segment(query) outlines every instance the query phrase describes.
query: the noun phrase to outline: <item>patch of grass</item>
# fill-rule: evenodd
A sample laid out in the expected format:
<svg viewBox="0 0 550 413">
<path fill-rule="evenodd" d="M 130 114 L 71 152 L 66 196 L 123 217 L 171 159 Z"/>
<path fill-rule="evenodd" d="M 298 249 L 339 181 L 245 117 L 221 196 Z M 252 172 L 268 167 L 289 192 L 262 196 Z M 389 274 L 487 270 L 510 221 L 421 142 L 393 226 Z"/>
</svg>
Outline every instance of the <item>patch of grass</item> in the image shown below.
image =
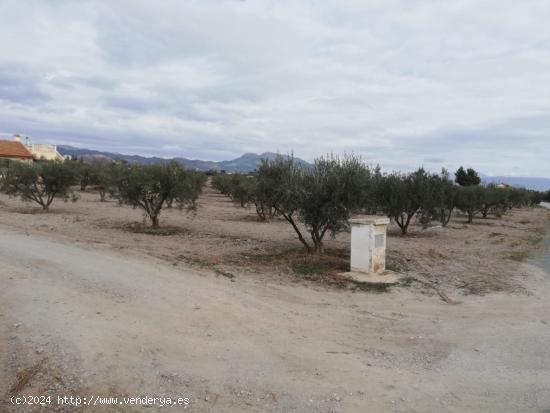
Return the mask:
<svg viewBox="0 0 550 413">
<path fill-rule="evenodd" d="M 129 224 L 122 225 L 122 229 L 134 233 L 145 234 L 161 236 L 170 236 L 186 232 L 186 231 L 176 227 L 170 227 L 170 226 L 154 228 L 150 226 L 139 223 L 131 223 Z"/>
<path fill-rule="evenodd" d="M 542 236 L 538 236 L 534 235 L 527 238 L 527 241 L 532 245 L 538 245 L 543 239 L 543 237 Z"/>
<path fill-rule="evenodd" d="M 215 268 L 214 271 L 216 274 L 221 275 L 232 280 L 236 277 L 235 276 L 234 274 L 224 270 L 217 268 Z"/>
<path fill-rule="evenodd" d="M 386 269 L 389 271 L 395 272 L 397 273 L 402 272 L 402 267 L 398 262 L 392 261 L 387 261 L 386 264 Z"/>
<path fill-rule="evenodd" d="M 386 283 L 374 283 L 371 282 L 367 283 L 358 283 L 357 286 L 360 290 L 379 293 L 388 292 L 391 286 L 390 284 Z"/>
<path fill-rule="evenodd" d="M 399 280 L 399 284 L 400 286 L 409 287 L 413 285 L 413 283 L 418 281 L 416 278 L 409 276 L 405 277 L 404 277 Z"/>
<path fill-rule="evenodd" d="M 253 262 L 274 267 L 280 266 L 290 269 L 297 268 L 297 273 L 306 272 L 309 270 L 301 270 L 301 267 L 308 268 L 308 267 L 317 268 L 316 272 L 327 272 L 332 270 L 338 272 L 349 271 L 349 250 L 341 249 L 326 249 L 324 253 L 319 255 L 315 254 L 307 254 L 303 249 L 293 248 L 292 249 L 272 250 L 267 253 L 248 253 L 247 255 Z M 325 267 L 321 270 L 321 266 Z"/>
<path fill-rule="evenodd" d="M 24 370 L 18 374 L 16 382 L 12 385 L 8 393 L 10 395 L 16 395 L 21 392 L 24 388 L 28 386 L 31 381 L 43 368 L 46 359 L 44 359 Z"/>
<path fill-rule="evenodd" d="M 323 262 L 315 261 L 306 259 L 302 261 L 296 261 L 292 263 L 292 269 L 294 273 L 302 278 L 309 280 L 318 280 L 322 273 L 326 271 L 326 267 Z"/>
<path fill-rule="evenodd" d="M 517 262 L 521 262 L 525 261 L 528 257 L 529 256 L 528 252 L 524 251 L 515 251 L 511 253 L 506 257 L 509 259 Z"/>
<path fill-rule="evenodd" d="M 188 264 L 202 266 L 204 266 L 206 263 L 202 260 L 198 258 L 192 257 L 181 254 L 177 256 L 176 255 L 176 260 L 173 265 L 177 265 L 178 262 L 182 262 Z"/>
</svg>

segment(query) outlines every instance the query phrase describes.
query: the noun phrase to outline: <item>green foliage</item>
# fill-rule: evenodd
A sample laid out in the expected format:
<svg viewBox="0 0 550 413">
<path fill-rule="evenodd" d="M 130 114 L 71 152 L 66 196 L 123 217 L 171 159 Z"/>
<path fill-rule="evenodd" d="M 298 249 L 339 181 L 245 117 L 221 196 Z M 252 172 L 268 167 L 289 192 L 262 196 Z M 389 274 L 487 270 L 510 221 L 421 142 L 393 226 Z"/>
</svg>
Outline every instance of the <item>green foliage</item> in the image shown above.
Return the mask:
<svg viewBox="0 0 550 413">
<path fill-rule="evenodd" d="M 377 188 L 377 198 L 380 209 L 388 216 L 394 220 L 401 230 L 403 235 L 407 233 L 411 220 L 418 211 L 423 208 L 429 211 L 437 207 L 432 203 L 434 191 L 434 183 L 437 179 L 432 175 L 428 174 L 422 167 L 416 171 L 406 175 L 399 173 L 394 173 L 384 176 Z"/>
<path fill-rule="evenodd" d="M 258 217 L 262 221 L 266 221 L 273 217 L 273 209 L 271 205 L 265 201 L 264 192 L 264 188 L 255 175 L 244 175 L 235 173 L 230 175 L 222 174 L 214 176 L 211 181 L 212 187 L 221 193 L 228 196 L 233 202 L 238 203 L 242 208 L 254 203 Z"/>
<path fill-rule="evenodd" d="M 514 208 L 530 207 L 540 202 L 542 199 L 541 193 L 523 188 L 507 187 L 499 187 L 498 185 L 490 184 L 465 187 L 461 187 L 458 192 L 457 203 L 457 207 L 462 211 L 467 214 L 469 223 L 473 222 L 473 218 L 479 213 L 483 218 L 487 218 L 490 213 L 498 217 L 502 216 L 507 210 Z"/>
<path fill-rule="evenodd" d="M 249 184 L 250 191 L 250 200 L 254 203 L 257 215 L 258 215 L 261 221 L 266 221 L 271 219 L 276 213 L 273 206 L 269 195 L 271 190 L 267 185 L 268 184 L 266 181 L 258 179 L 258 178 L 255 174 Z"/>
<path fill-rule="evenodd" d="M 249 204 L 253 200 L 254 194 L 254 181 L 253 177 L 239 174 L 230 174 L 231 181 L 231 185 L 230 196 L 233 201 L 239 203 L 242 208 Z"/>
<path fill-rule="evenodd" d="M 507 193 L 508 208 L 516 208 L 527 207 L 532 206 L 541 202 L 542 198 L 541 194 L 536 191 L 520 188 L 510 187 L 506 189 Z"/>
<path fill-rule="evenodd" d="M 263 195 L 264 188 L 259 182 L 255 175 L 246 175 L 234 173 L 229 175 L 217 175 L 212 178 L 212 186 L 220 192 L 230 197 L 232 201 L 243 207 L 254 204 L 258 216 L 261 221 L 270 220 L 273 216 L 273 210 L 272 206 L 265 202 L 265 198 Z"/>
<path fill-rule="evenodd" d="M 313 166 L 309 168 L 298 165 L 292 157 L 286 158 L 278 157 L 271 162 L 264 161 L 259 169 L 257 177 L 257 200 L 271 206 L 291 224 L 299 239 L 308 252 L 323 253 L 323 240 L 327 232 L 334 236 L 338 231 L 347 230 L 349 217 L 352 212 L 361 208 L 369 175 L 368 169 L 360 159 L 354 156 L 337 157 L 333 155 L 316 159 Z M 302 222 L 312 241 L 307 241 L 298 222 Z"/>
<path fill-rule="evenodd" d="M 185 177 L 188 187 L 188 191 L 193 191 L 195 188 L 199 188 L 197 195 L 201 192 L 207 180 L 207 176 L 204 173 L 196 171 L 186 171 L 186 175 Z M 172 208 L 174 201 L 176 198 L 176 193 L 174 192 L 170 194 L 165 203 L 167 208 Z M 176 163 L 172 163 L 177 167 L 180 165 Z M 177 205 L 181 208 L 181 205 Z"/>
<path fill-rule="evenodd" d="M 193 172 L 186 171 L 178 164 L 174 162 L 169 164 L 139 165 L 135 164 L 118 167 L 115 171 L 115 183 L 119 200 L 136 208 L 141 208 L 151 221 L 152 227 L 159 227 L 159 216 L 162 208 L 166 201 L 171 198 L 175 201 L 179 208 L 187 207 L 194 210 L 196 201 L 204 183 L 204 178 Z"/>
<path fill-rule="evenodd" d="M 457 194 L 457 207 L 463 212 L 467 214 L 468 218 L 468 223 L 472 223 L 474 216 L 482 210 L 484 204 L 485 196 L 485 188 L 482 186 L 473 185 L 471 186 L 464 186 L 460 188 Z"/>
<path fill-rule="evenodd" d="M 80 191 L 85 191 L 88 185 L 95 183 L 96 177 L 96 169 L 94 165 L 83 161 L 84 160 L 79 160 L 75 161 L 69 161 L 70 166 L 71 165 L 75 175 L 75 178 L 80 186 Z"/>
<path fill-rule="evenodd" d="M 302 186 L 303 178 L 303 168 L 290 157 L 286 158 L 279 156 L 270 162 L 263 160 L 257 174 L 258 190 L 258 201 L 271 207 L 291 225 L 296 233 L 300 241 L 309 253 L 312 249 L 304 237 L 298 225 L 298 217 L 300 208 L 303 202 L 303 190 Z"/>
<path fill-rule="evenodd" d="M 458 185 L 463 186 L 469 186 L 478 185 L 482 182 L 478 174 L 474 169 L 470 168 L 466 170 L 461 166 L 455 173 L 455 181 Z"/>
<path fill-rule="evenodd" d="M 355 156 L 345 156 L 341 158 L 333 155 L 316 159 L 312 168 L 305 169 L 302 173 L 302 194 L 299 212 L 300 220 L 304 223 L 311 237 L 315 251 L 322 252 L 323 248 L 323 239 L 327 231 L 333 236 L 338 232 L 348 229 L 348 220 L 352 211 L 358 211 L 362 206 L 363 198 L 366 192 L 366 185 L 369 181 L 369 171 L 363 162 Z"/>
<path fill-rule="evenodd" d="M 309 261 L 298 261 L 292 263 L 292 269 L 295 274 L 305 279 L 314 281 L 318 279 L 323 272 L 326 271 L 326 267 L 323 262 Z"/>
<path fill-rule="evenodd" d="M 8 172 L 10 168 L 10 165 L 14 163 L 18 163 L 20 161 L 14 161 L 9 159 L 1 158 L 0 159 L 0 183 L 1 183 Z"/>
<path fill-rule="evenodd" d="M 3 180 L 2 185 L 3 191 L 10 195 L 19 196 L 25 201 L 33 201 L 42 206 L 43 210 L 47 210 L 55 198 L 61 198 L 67 201 L 72 195 L 71 186 L 75 178 L 74 170 L 67 163 L 57 162 L 41 162 L 36 164 L 16 163 L 12 163 Z M 73 195 L 72 199 L 77 200 Z"/>
<path fill-rule="evenodd" d="M 296 165 L 291 158 L 279 157 L 272 162 L 263 162 L 257 174 L 250 177 L 217 175 L 212 178 L 212 186 L 241 204 L 254 203 L 261 208 L 266 205 L 289 222 L 308 251 L 323 251 L 323 237 L 328 231 L 331 235 L 347 229 L 347 223 L 350 213 L 357 212 L 372 214 L 383 213 L 392 218 L 405 235 L 415 215 L 419 216 L 420 222 L 426 226 L 433 220 L 438 220 L 442 226 L 447 226 L 456 207 L 467 214 L 469 222 L 473 222 L 475 215 L 480 214 L 485 218 L 490 214 L 501 216 L 510 208 L 529 206 L 550 198 L 550 193 L 541 193 L 518 188 L 504 188 L 494 185 L 481 185 L 479 176 L 475 170 L 459 168 L 455 175 L 456 186 L 446 169 L 439 174 L 428 173 L 422 168 L 410 174 L 396 173 L 382 174 L 379 167 L 371 169 L 354 157 L 331 157 L 317 159 L 311 168 Z M 305 230 L 309 233 L 310 242 L 304 236 Z"/>
<path fill-rule="evenodd" d="M 232 174 L 220 174 L 213 177 L 211 183 L 213 188 L 217 190 L 221 193 L 230 197 L 234 202 L 238 202 L 242 207 L 246 206 L 251 200 L 253 191 L 252 177 L 237 173 Z"/>
<path fill-rule="evenodd" d="M 303 193 L 302 183 L 303 181 L 303 168 L 290 157 L 286 158 L 279 156 L 271 162 L 263 160 L 257 174 L 258 186 L 258 196 L 260 200 L 266 204 L 272 205 L 274 209 L 286 219 L 293 222 L 302 203 Z"/>
<path fill-rule="evenodd" d="M 446 227 L 450 221 L 453 211 L 456 207 L 458 187 L 454 185 L 447 172 L 444 168 L 440 175 L 432 175 L 431 180 L 432 189 L 431 193 L 431 197 L 426 200 L 423 208 L 427 210 L 431 217 L 439 221 L 443 227 Z"/>
<path fill-rule="evenodd" d="M 482 196 L 482 201 L 480 209 L 481 214 L 484 219 L 487 218 L 489 213 L 493 212 L 497 215 L 501 215 L 508 207 L 508 199 L 509 191 L 505 189 L 500 188 L 493 184 L 488 185 L 483 187 Z"/>
<path fill-rule="evenodd" d="M 216 190 L 220 192 L 221 194 L 229 196 L 231 192 L 231 175 L 222 174 L 212 175 L 211 182 L 211 186 Z"/>
<path fill-rule="evenodd" d="M 112 196 L 116 196 L 117 192 L 116 178 L 125 167 L 125 164 L 110 162 L 85 162 L 81 160 L 73 160 L 66 163 L 74 170 L 75 179 L 75 183 L 79 185 L 82 192 L 91 186 L 98 191 L 100 197 L 100 201 L 105 202 L 107 193 Z"/>
<path fill-rule="evenodd" d="M 115 194 L 116 192 L 116 181 L 117 171 L 118 165 L 114 163 L 100 163 L 93 166 L 94 169 L 93 174 L 94 179 L 93 184 L 95 184 L 100 196 L 100 201 L 103 202 L 106 200 L 106 193 Z"/>
</svg>

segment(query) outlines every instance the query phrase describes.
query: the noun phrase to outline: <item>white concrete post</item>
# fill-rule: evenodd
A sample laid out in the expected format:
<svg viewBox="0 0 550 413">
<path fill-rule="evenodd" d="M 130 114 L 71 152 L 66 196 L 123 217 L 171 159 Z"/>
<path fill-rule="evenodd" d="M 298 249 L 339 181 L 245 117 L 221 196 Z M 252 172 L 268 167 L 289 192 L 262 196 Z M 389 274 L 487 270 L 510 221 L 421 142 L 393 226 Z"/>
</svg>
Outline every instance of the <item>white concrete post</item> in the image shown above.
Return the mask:
<svg viewBox="0 0 550 413">
<path fill-rule="evenodd" d="M 389 219 L 385 217 L 375 216 L 368 216 L 362 218 L 350 219 L 351 229 L 351 272 L 370 273 L 381 273 L 385 271 L 386 232 Z"/>
</svg>

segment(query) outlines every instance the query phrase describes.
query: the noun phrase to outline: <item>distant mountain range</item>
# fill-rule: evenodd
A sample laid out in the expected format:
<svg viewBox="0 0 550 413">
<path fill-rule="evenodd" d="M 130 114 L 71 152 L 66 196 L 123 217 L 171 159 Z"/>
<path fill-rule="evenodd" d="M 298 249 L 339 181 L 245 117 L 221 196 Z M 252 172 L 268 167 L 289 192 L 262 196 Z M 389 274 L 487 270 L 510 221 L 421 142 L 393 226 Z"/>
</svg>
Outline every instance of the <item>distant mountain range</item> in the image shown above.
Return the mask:
<svg viewBox="0 0 550 413">
<path fill-rule="evenodd" d="M 141 163 L 145 164 L 170 162 L 174 160 L 180 163 L 186 168 L 203 171 L 213 170 L 218 171 L 235 172 L 248 173 L 258 168 L 262 159 L 273 160 L 278 154 L 271 152 L 266 152 L 261 154 L 247 153 L 233 160 L 215 162 L 211 161 L 195 160 L 179 157 L 169 159 L 156 157 L 147 157 L 136 155 L 130 155 L 86 149 L 63 145 L 59 145 L 57 148 L 62 155 L 69 155 L 92 162 L 95 161 L 109 161 L 122 160 L 132 163 Z M 482 179 L 484 183 L 504 183 L 512 186 L 523 187 L 530 189 L 542 191 L 546 191 L 550 190 L 550 178 L 523 177 L 491 176 L 481 175 Z M 299 158 L 294 158 L 300 163 L 304 165 L 309 165 L 309 163 Z"/>
<path fill-rule="evenodd" d="M 210 171 L 208 170 L 231 172 L 239 172 L 244 173 L 253 171 L 259 167 L 263 158 L 269 161 L 275 159 L 277 153 L 267 152 L 261 154 L 247 153 L 233 160 L 215 162 L 213 161 L 194 160 L 181 157 L 171 158 L 147 157 L 136 155 L 130 155 L 108 152 L 79 148 L 63 145 L 58 145 L 57 150 L 63 156 L 67 155 L 92 162 L 107 161 L 119 161 L 123 160 L 130 163 L 140 163 L 144 164 L 163 163 L 174 161 L 181 163 L 185 168 L 202 171 Z M 295 158 L 296 161 L 305 165 L 309 165 L 309 163 L 299 158 Z"/>
</svg>

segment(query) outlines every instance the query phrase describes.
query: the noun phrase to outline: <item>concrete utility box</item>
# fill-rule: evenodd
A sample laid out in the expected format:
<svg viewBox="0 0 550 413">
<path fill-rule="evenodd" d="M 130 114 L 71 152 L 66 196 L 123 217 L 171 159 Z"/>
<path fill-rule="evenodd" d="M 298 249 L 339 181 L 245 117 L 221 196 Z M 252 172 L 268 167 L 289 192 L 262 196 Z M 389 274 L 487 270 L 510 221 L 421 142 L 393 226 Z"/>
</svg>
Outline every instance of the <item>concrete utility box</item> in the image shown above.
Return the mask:
<svg viewBox="0 0 550 413">
<path fill-rule="evenodd" d="M 375 216 L 368 216 L 360 218 L 350 219 L 351 229 L 351 272 L 370 273 L 381 273 L 385 271 L 386 233 L 389 219 L 385 217 Z"/>
</svg>

